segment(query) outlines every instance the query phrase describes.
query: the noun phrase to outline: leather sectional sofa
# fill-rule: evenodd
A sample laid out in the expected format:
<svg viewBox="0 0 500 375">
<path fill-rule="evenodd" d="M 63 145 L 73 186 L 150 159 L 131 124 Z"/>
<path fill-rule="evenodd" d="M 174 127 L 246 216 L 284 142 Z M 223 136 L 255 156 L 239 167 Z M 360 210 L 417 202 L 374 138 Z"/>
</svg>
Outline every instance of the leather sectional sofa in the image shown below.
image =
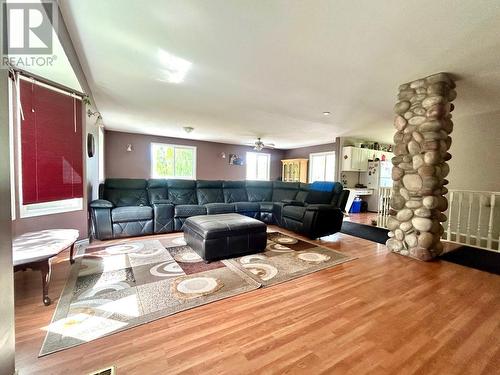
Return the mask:
<svg viewBox="0 0 500 375">
<path fill-rule="evenodd" d="M 190 216 L 229 213 L 237 213 L 258 219 L 268 224 L 275 224 L 312 238 L 316 238 L 338 232 L 341 227 L 343 216 L 342 212 L 346 203 L 348 192 L 343 189 L 341 183 L 334 183 L 332 192 L 312 192 L 310 184 L 262 181 L 179 180 L 175 179 L 164 180 L 156 179 L 107 179 L 99 188 L 99 199 L 90 203 L 90 209 L 92 236 L 99 240 L 181 231 L 184 221 Z"/>
</svg>

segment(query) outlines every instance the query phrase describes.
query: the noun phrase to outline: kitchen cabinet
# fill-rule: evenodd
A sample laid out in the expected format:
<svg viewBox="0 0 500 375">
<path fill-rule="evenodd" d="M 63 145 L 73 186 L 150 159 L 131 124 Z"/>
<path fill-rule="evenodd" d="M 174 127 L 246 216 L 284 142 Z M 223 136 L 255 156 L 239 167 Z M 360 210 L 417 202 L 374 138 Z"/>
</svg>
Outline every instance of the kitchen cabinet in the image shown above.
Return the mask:
<svg viewBox="0 0 500 375">
<path fill-rule="evenodd" d="M 370 155 L 373 150 L 351 146 L 345 146 L 342 150 L 342 171 L 350 171 L 363 172 L 368 170 L 368 160 Z"/>
<path fill-rule="evenodd" d="M 362 148 L 351 146 L 344 146 L 343 149 L 343 154 L 342 171 L 349 171 L 364 172 L 368 171 L 368 160 L 374 160 L 378 158 L 381 161 L 390 161 L 394 155 L 392 152 Z"/>
</svg>

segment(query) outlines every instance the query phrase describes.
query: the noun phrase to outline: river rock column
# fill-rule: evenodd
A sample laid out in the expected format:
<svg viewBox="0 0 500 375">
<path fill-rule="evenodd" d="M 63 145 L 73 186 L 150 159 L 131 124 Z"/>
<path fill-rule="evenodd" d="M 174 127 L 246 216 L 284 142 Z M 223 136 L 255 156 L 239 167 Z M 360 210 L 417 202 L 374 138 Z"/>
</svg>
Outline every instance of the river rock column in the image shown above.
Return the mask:
<svg viewBox="0 0 500 375">
<path fill-rule="evenodd" d="M 448 204 L 446 197 L 448 180 L 445 179 L 449 172 L 447 161 L 451 159 L 449 151 L 452 140 L 449 134 L 453 131 L 452 114 L 454 107 L 451 103 L 456 97 L 455 84 L 447 73 L 440 73 L 399 86 L 398 101 L 394 108 L 395 115 L 394 124 L 396 131 L 394 138 L 395 144 L 392 173 L 393 185 L 390 216 L 387 223 L 390 238 L 386 243 L 387 247 L 394 252 L 421 260 L 429 260 L 439 255 L 444 250 L 440 239 L 444 230 L 441 224 L 448 219 L 443 213 L 447 210 Z"/>
</svg>

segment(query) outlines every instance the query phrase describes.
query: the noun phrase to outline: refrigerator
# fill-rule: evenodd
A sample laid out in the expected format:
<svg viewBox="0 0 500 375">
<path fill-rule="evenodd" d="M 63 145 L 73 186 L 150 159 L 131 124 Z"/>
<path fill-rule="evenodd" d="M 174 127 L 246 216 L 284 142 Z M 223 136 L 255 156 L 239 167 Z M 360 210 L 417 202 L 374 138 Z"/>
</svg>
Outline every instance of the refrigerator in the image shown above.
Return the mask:
<svg viewBox="0 0 500 375">
<path fill-rule="evenodd" d="M 364 173 L 366 173 L 366 184 L 368 189 L 373 189 L 373 194 L 367 199 L 368 205 L 368 211 L 376 212 L 378 211 L 379 203 L 380 196 L 379 191 L 380 188 L 387 187 L 391 188 L 393 183 L 392 178 L 392 161 L 368 161 L 368 171 Z"/>
</svg>

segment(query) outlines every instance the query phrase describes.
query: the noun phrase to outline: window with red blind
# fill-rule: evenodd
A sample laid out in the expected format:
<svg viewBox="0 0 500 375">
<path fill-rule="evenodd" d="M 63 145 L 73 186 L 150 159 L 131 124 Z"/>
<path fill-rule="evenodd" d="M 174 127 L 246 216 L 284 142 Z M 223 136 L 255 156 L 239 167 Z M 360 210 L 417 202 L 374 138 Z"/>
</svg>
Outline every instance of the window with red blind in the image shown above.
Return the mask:
<svg viewBox="0 0 500 375">
<path fill-rule="evenodd" d="M 56 89 L 52 89 L 28 80 L 20 79 L 19 86 L 22 114 L 20 123 L 22 180 L 22 199 L 23 205 L 51 202 L 83 197 L 82 113 L 82 104 L 81 100 Z"/>
</svg>

